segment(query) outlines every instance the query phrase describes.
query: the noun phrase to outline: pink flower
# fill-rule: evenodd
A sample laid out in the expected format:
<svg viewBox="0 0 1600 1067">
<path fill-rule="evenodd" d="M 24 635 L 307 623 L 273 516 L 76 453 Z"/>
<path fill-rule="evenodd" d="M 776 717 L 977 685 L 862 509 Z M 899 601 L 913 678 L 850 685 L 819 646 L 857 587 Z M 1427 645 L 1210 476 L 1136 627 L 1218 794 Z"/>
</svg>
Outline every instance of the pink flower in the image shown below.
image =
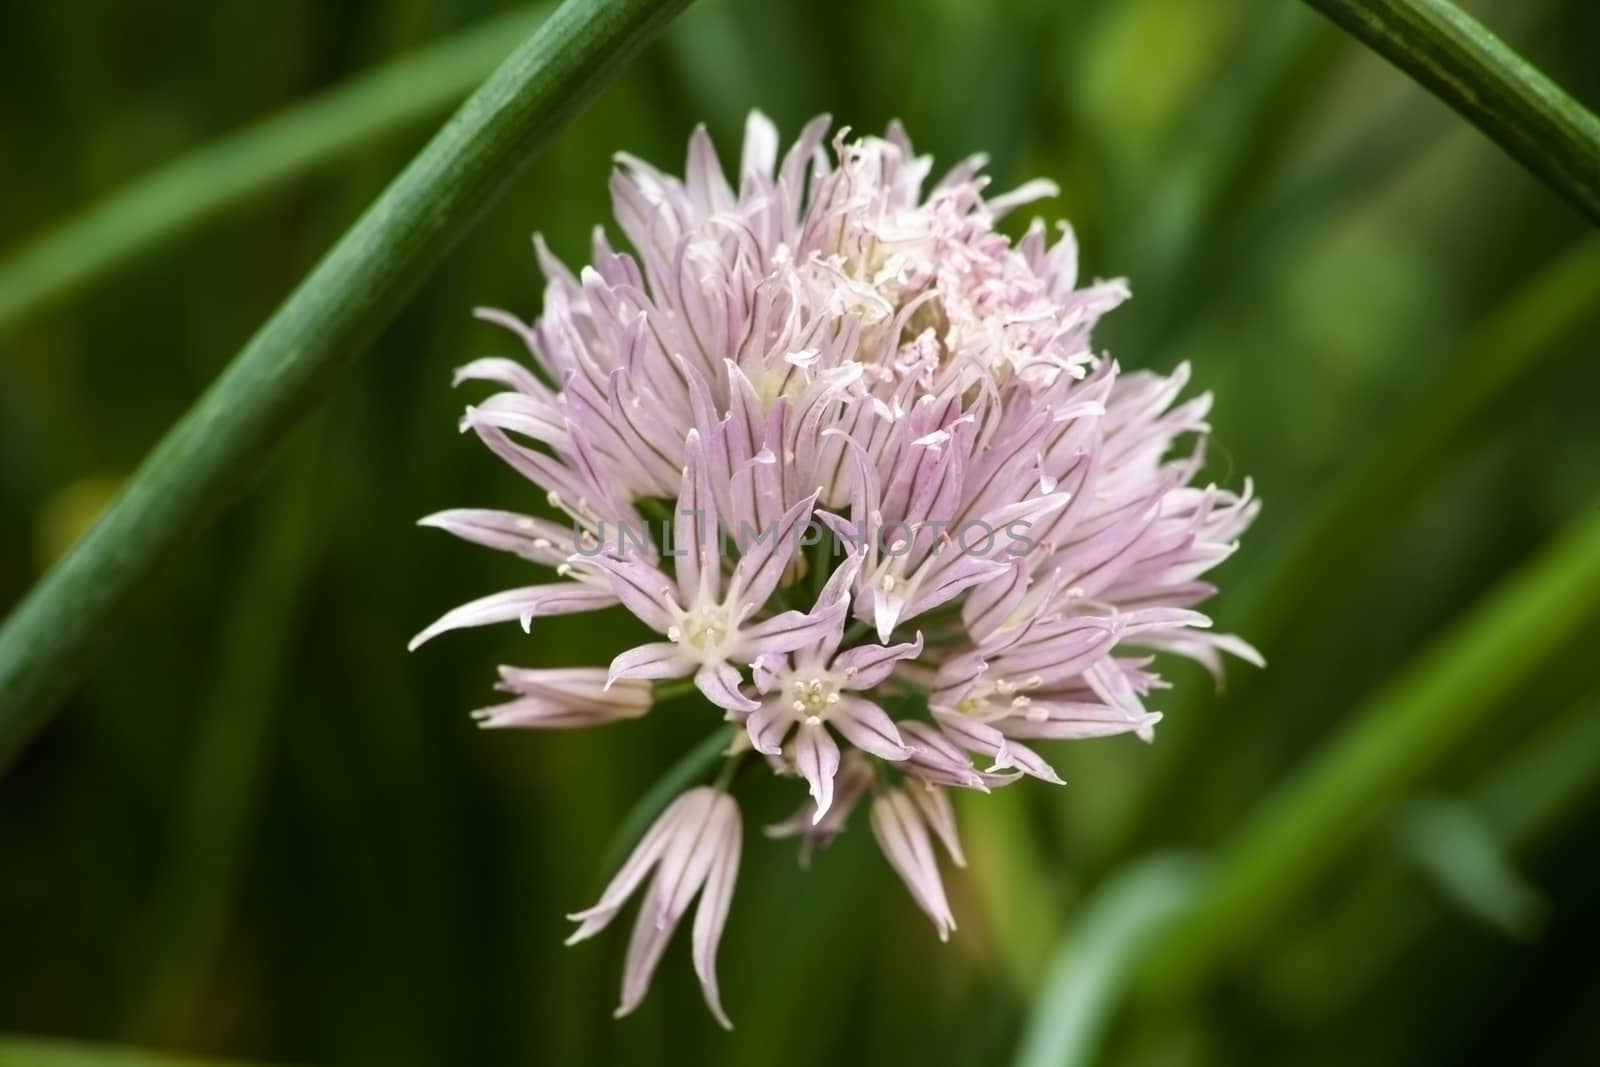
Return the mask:
<svg viewBox="0 0 1600 1067">
<path fill-rule="evenodd" d="M 759 705 L 740 691 L 741 677 L 734 661 L 749 665 L 762 656 L 785 653 L 825 639 L 840 628 L 846 608 L 843 588 L 825 589 L 811 612 L 784 611 L 756 622 L 756 613 L 766 605 L 797 550 L 802 526 L 810 519 L 815 494 L 789 508 L 766 535 L 745 548 L 724 584 L 718 530 L 718 514 L 697 431 L 690 429 L 686 441 L 686 459 L 672 538 L 676 556 L 675 584 L 647 560 L 607 554 L 571 560 L 574 569 L 588 565 L 605 574 L 619 600 L 668 640 L 623 651 L 613 660 L 609 675 L 611 684 L 621 680 L 675 678 L 693 674 L 696 685 L 711 702 L 730 711 L 750 712 Z"/>
<path fill-rule="evenodd" d="M 872 830 L 885 856 L 904 882 L 918 905 L 934 922 L 942 941 L 957 928 L 944 891 L 931 841 L 930 828 L 958 866 L 965 863 L 957 838 L 947 799 L 938 788 L 914 788 L 909 790 L 892 789 L 881 792 L 873 801 L 871 813 Z"/>
<path fill-rule="evenodd" d="M 643 681 L 609 685 L 606 671 L 598 668 L 574 668 L 541 670 L 500 667 L 501 682 L 495 688 L 514 695 L 514 699 L 474 712 L 473 716 L 484 728 L 561 728 L 591 726 L 643 716 L 652 704 L 651 686 Z"/>
<path fill-rule="evenodd" d="M 986 791 L 1029 778 L 1060 782 L 1038 745 L 1123 734 L 1152 739 L 1164 656 L 1184 656 L 1219 673 L 1223 654 L 1261 662 L 1240 638 L 1210 632 L 1207 572 L 1230 555 L 1258 510 L 1247 481 L 1241 492 L 1201 483 L 1209 396 L 1182 398 L 1190 371 L 1126 373 L 1090 343 L 1095 322 L 1130 295 L 1121 280 L 1080 283 L 1073 236 L 1035 221 L 1015 244 L 995 228 L 1005 213 L 1054 193 L 1048 181 L 989 196 L 980 156 L 963 161 L 936 182 L 897 124 L 880 137 L 827 136 L 828 119 L 810 122 L 786 153 L 767 118 L 751 114 L 736 174 L 724 174 L 704 129 L 693 134 L 682 179 L 623 154 L 610 184 L 617 223 L 633 251 L 620 251 L 597 229 L 587 265 L 574 273 L 535 241 L 547 284 L 542 314 L 531 324 L 503 311 L 478 312 L 523 341 L 533 363 L 480 358 L 456 376 L 497 390 L 466 410 L 461 424 L 537 489 L 543 516 L 475 509 L 443 511 L 422 522 L 556 573 L 453 609 L 416 636 L 413 647 L 447 630 L 622 607 L 660 636 L 599 663 L 543 672 L 501 668 L 510 701 L 478 713 L 488 726 L 584 726 L 644 715 L 665 679 L 691 679 L 714 715 L 738 721 L 749 743 L 778 773 L 804 779 L 810 799 L 772 834 L 803 836 L 803 857 L 841 831 L 854 806 L 870 798 L 872 828 L 887 859 L 943 936 L 955 928 L 931 842 L 962 861 L 947 788 Z M 737 811 L 725 793 L 694 789 L 669 809 L 578 932 L 592 934 L 656 864 L 725 910 L 737 853 Z M 623 1006 L 634 1005 L 688 896 L 667 890 L 631 950 Z M 697 925 L 696 965 L 718 1018 L 717 997 Z"/>
<path fill-rule="evenodd" d="M 616 1016 L 629 1014 L 641 1001 L 673 931 L 697 894 L 701 897 L 692 930 L 693 965 L 709 1007 L 724 1028 L 732 1025 L 722 1008 L 715 968 L 715 955 L 729 911 L 741 851 L 741 818 L 733 797 L 719 790 L 704 787 L 688 790 L 669 805 L 642 838 L 594 906 L 568 916 L 580 926 L 566 941 L 570 946 L 603 930 L 653 870 L 654 874 L 638 913 L 628 947 L 620 1004 Z"/>
<path fill-rule="evenodd" d="M 888 647 L 866 644 L 837 653 L 841 629 L 790 656 L 764 658 L 755 665 L 756 685 L 765 698 L 745 718 L 746 730 L 753 749 L 771 756 L 784 755 L 808 782 L 814 803 L 813 822 L 819 822 L 830 810 L 841 753 L 829 726 L 862 751 L 892 762 L 904 761 L 912 754 L 892 720 L 879 705 L 857 694 L 887 681 L 897 662 L 917 656 L 924 648 L 919 634 L 914 642 Z M 785 749 L 784 742 L 792 727 L 794 736 Z"/>
</svg>

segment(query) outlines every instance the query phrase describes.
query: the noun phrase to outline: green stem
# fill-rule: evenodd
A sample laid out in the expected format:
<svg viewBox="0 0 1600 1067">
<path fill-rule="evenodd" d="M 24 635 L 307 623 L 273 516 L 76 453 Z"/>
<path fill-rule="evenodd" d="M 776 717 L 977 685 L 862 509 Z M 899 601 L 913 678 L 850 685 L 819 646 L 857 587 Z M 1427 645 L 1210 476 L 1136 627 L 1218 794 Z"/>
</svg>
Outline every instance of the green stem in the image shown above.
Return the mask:
<svg viewBox="0 0 1600 1067">
<path fill-rule="evenodd" d="M 727 756 L 712 783 L 713 788 L 726 791 L 731 787 L 737 776 L 747 763 L 750 752 L 748 750 Z"/>
<path fill-rule="evenodd" d="M 1309 4 L 1400 68 L 1483 131 L 1536 176 L 1595 222 L 1600 222 L 1600 120 L 1450 0 L 1306 0 Z"/>
<path fill-rule="evenodd" d="M 1200 880 L 1198 862 L 1184 857 L 1158 856 L 1133 867 L 1104 886 L 1087 904 L 1079 921 L 1062 941 L 1042 990 L 1034 1002 L 1031 1017 L 1016 1059 L 1015 1067 L 1085 1067 L 1095 1062 L 1102 1037 L 1137 968 L 1163 931 L 1192 905 Z"/>
<path fill-rule="evenodd" d="M 652 687 L 652 703 L 658 704 L 697 692 L 697 688 L 693 678 L 654 683 Z"/>
<path fill-rule="evenodd" d="M 612 837 L 602 855 L 602 869 L 609 874 L 619 867 L 629 852 L 659 815 L 673 799 L 705 777 L 713 765 L 726 754 L 735 734 L 735 726 L 726 723 L 714 730 L 663 774 L 635 804 Z"/>
<path fill-rule="evenodd" d="M 662 537 L 669 537 L 673 521 L 673 509 L 674 505 L 657 498 L 644 497 L 636 501 L 635 506 L 648 519 L 655 520 L 655 529 L 651 532 L 658 535 L 658 540 Z"/>
<path fill-rule="evenodd" d="M 1301 892 L 1332 867 L 1382 809 L 1427 772 L 1448 748 L 1471 730 L 1523 678 L 1563 644 L 1600 605 L 1600 514 L 1599 510 L 1575 526 L 1473 610 L 1387 690 L 1379 694 L 1311 764 L 1260 806 L 1219 861 L 1203 905 L 1163 955 L 1156 979 L 1168 989 L 1185 989 L 1226 956 L 1252 946 Z"/>
<path fill-rule="evenodd" d="M 106 637 L 136 587 L 182 540 L 201 530 L 262 467 L 272 447 L 310 408 L 363 346 L 399 309 L 432 267 L 506 188 L 526 163 L 689 0 L 567 0 L 472 96 L 251 339 L 227 369 L 150 454 L 100 521 L 36 586 L 0 630 L 0 767 L 4 766 L 81 675 L 97 640 Z"/>
<path fill-rule="evenodd" d="M 64 298 L 143 253 L 251 199 L 271 192 L 318 166 L 347 155 L 437 113 L 465 95 L 495 67 L 550 8 L 542 5 L 515 9 L 354 78 L 319 95 L 217 139 L 124 186 L 0 259 L 0 331 Z"/>
</svg>

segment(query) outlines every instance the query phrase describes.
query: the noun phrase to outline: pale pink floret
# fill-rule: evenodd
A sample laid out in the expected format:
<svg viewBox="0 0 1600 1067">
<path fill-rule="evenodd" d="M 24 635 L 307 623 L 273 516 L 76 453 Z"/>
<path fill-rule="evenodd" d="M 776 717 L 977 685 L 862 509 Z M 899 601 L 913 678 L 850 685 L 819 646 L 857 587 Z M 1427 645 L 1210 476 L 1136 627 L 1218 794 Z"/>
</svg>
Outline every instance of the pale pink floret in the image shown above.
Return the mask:
<svg viewBox="0 0 1600 1067">
<path fill-rule="evenodd" d="M 946 940 L 957 927 L 945 894 L 930 836 L 929 811 L 914 799 L 915 792 L 891 788 L 882 792 L 873 801 L 871 812 L 872 830 L 885 856 L 904 882 L 919 906 L 934 922 L 941 940 Z M 949 811 L 936 801 L 924 801 L 939 821 L 935 834 L 958 863 L 964 863 L 954 832 L 953 823 L 944 821 Z"/>
<path fill-rule="evenodd" d="M 733 797 L 719 790 L 705 787 L 690 789 L 668 805 L 634 849 L 594 906 L 568 916 L 580 925 L 566 941 L 570 946 L 605 929 L 643 882 L 654 872 L 634 925 L 627 952 L 621 998 L 616 1013 L 619 1017 L 630 1013 L 643 998 L 671 935 L 697 894 L 700 900 L 692 930 L 692 962 L 709 1007 L 724 1028 L 732 1025 L 722 1007 L 715 968 L 715 956 L 731 901 L 741 850 L 741 817 Z"/>
<path fill-rule="evenodd" d="M 484 728 L 528 728 L 543 729 L 593 726 L 643 716 L 650 708 L 653 700 L 649 683 L 636 682 L 608 685 L 607 671 L 599 668 L 527 669 L 502 666 L 500 672 L 501 680 L 495 688 L 514 695 L 512 700 L 476 711 L 472 715 Z"/>
</svg>

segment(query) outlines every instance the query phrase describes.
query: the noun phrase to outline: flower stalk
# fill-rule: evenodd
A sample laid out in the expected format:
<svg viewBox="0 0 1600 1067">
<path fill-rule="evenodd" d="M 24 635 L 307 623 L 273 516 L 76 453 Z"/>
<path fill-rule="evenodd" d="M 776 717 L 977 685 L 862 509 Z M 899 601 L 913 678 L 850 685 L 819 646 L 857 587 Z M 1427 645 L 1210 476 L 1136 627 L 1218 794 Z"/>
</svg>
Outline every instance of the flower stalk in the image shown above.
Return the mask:
<svg viewBox="0 0 1600 1067">
<path fill-rule="evenodd" d="M 1405 72 L 1474 124 L 1591 221 L 1600 225 L 1600 119 L 1451 0 L 1306 0 L 1312 6 Z"/>
<path fill-rule="evenodd" d="M 0 628 L 0 769 L 5 766 L 83 674 L 99 642 L 110 637 L 140 582 L 181 542 L 201 530 L 259 473 L 280 438 L 307 413 L 337 375 L 401 306 L 430 270 L 547 141 L 689 0 L 569 0 L 500 66 L 329 252 L 131 476 L 121 494 L 91 530 L 49 571 Z"/>
</svg>

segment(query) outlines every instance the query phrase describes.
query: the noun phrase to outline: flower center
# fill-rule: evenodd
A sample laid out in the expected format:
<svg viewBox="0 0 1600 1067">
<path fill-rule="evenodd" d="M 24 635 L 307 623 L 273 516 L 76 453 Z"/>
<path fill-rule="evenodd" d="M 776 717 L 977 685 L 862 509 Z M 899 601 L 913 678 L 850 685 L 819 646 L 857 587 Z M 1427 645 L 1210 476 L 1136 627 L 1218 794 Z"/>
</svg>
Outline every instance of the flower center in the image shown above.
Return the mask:
<svg viewBox="0 0 1600 1067">
<path fill-rule="evenodd" d="M 956 709 L 963 716 L 974 718 L 980 718 L 990 713 L 991 709 L 986 695 L 973 695 L 963 699 L 957 704 Z"/>
<path fill-rule="evenodd" d="M 734 633 L 735 628 L 726 610 L 720 606 L 710 606 L 687 612 L 678 624 L 670 628 L 667 636 L 686 650 L 704 657 L 718 657 Z"/>
<path fill-rule="evenodd" d="M 978 684 L 971 693 L 955 705 L 955 710 L 962 715 L 983 721 L 1004 717 L 1011 714 L 1021 713 L 1038 722 L 1036 714 L 1029 710 L 1033 699 L 1026 695 L 1028 691 L 1036 689 L 1042 684 L 1042 680 L 1037 674 L 1019 680 L 1004 678 Z"/>
<path fill-rule="evenodd" d="M 807 679 L 795 679 L 790 683 L 791 707 L 797 718 L 810 722 L 819 722 L 825 718 L 832 705 L 838 703 L 838 684 L 825 677 L 814 677 Z"/>
</svg>

